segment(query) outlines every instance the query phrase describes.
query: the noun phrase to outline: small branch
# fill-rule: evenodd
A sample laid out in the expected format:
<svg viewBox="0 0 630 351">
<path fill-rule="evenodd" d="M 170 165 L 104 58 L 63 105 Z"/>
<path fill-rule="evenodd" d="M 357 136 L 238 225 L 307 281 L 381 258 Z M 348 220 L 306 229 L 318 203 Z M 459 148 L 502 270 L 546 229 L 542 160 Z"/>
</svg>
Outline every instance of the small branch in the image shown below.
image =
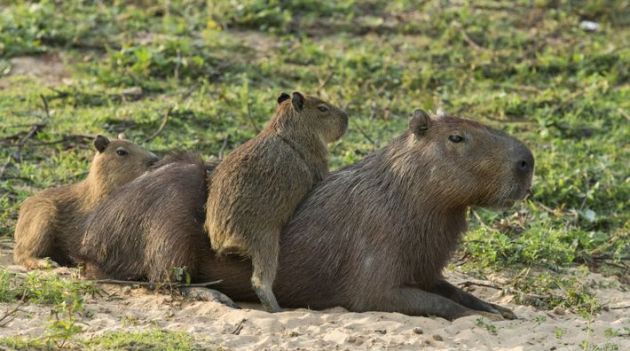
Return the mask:
<svg viewBox="0 0 630 351">
<path fill-rule="evenodd" d="M 153 288 L 161 286 L 168 287 L 205 287 L 218 284 L 222 282 L 222 280 L 218 280 L 209 282 L 197 283 L 187 284 L 183 283 L 161 282 L 132 281 L 119 280 L 109 279 L 102 279 L 100 280 L 92 280 L 90 281 L 99 284 L 104 284 L 127 285 L 136 285 Z"/>
<path fill-rule="evenodd" d="M 176 106 L 171 106 L 166 112 L 163 117 L 162 121 L 158 129 L 152 134 L 144 140 L 145 143 L 150 141 L 152 140 L 160 134 L 165 127 L 169 120 L 170 115 L 174 109 L 175 107 Z"/>
<path fill-rule="evenodd" d="M 15 319 L 15 314 L 20 311 L 20 307 L 24 305 L 24 301 L 22 300 L 15 308 L 11 310 L 7 310 L 4 315 L 3 314 L 1 318 L 0 316 L 0 328 L 5 326 L 9 323 Z"/>
<path fill-rule="evenodd" d="M 260 129 L 256 124 L 256 123 L 251 114 L 251 105 L 249 102 L 249 98 L 248 96 L 247 107 L 247 115 L 248 119 L 252 125 L 256 132 L 256 133 L 260 133 Z"/>
<path fill-rule="evenodd" d="M 630 305 L 624 305 L 620 306 L 616 306 L 610 307 L 609 305 L 608 309 L 611 310 L 617 310 L 626 309 L 630 309 Z"/>
<path fill-rule="evenodd" d="M 218 156 L 219 160 L 223 160 L 224 156 L 224 152 L 227 146 L 230 137 L 228 134 L 228 136 L 224 138 L 222 145 L 219 151 Z"/>
<path fill-rule="evenodd" d="M 378 147 L 377 143 L 358 125 L 355 125 L 356 129 L 363 135 L 363 137 L 375 147 Z"/>
<path fill-rule="evenodd" d="M 331 69 L 329 75 L 323 80 L 324 81 L 320 80 L 320 84 L 316 91 L 319 93 L 328 83 L 331 79 L 332 78 L 335 71 L 336 70 Z"/>
<path fill-rule="evenodd" d="M 461 287 L 479 286 L 491 288 L 499 290 L 503 290 L 503 288 L 497 285 L 490 283 L 479 281 L 468 280 L 458 284 Z"/>
<path fill-rule="evenodd" d="M 52 119 L 51 118 L 48 101 L 46 97 L 42 94 L 41 93 L 40 97 L 43 103 L 43 105 L 44 111 L 48 120 Z"/>
</svg>

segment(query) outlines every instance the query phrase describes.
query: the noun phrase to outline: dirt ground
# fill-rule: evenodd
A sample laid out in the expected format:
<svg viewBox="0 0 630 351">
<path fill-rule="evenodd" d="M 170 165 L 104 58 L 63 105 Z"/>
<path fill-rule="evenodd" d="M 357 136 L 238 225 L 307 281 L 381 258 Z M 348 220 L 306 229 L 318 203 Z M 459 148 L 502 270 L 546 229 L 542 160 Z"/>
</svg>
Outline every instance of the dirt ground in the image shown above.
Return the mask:
<svg viewBox="0 0 630 351">
<path fill-rule="evenodd" d="M 588 278 L 598 282 L 595 292 L 600 302 L 613 308 L 595 315 L 590 321 L 567 311 L 546 311 L 511 303 L 513 296 L 504 295 L 497 289 L 476 285 L 473 293 L 481 298 L 512 308 L 520 319 L 509 321 L 490 321 L 471 316 L 450 322 L 440 318 L 413 317 L 395 313 L 353 313 L 341 308 L 318 311 L 299 309 L 273 314 L 262 311 L 258 304 L 242 304 L 240 309 L 233 309 L 215 301 L 201 301 L 148 290 L 144 288 L 113 285 L 101 285 L 104 293 L 96 297 L 86 296 L 86 312 L 78 320 L 84 331 L 80 336 L 88 338 L 112 331 L 148 331 L 157 328 L 165 330 L 187 332 L 201 345 L 208 348 L 221 347 L 228 350 L 362 350 L 415 350 L 421 348 L 430 350 L 581 350 L 587 342 L 589 350 L 630 350 L 630 338 L 626 333 L 613 337 L 609 331 L 630 328 L 630 316 L 625 306 L 630 306 L 630 296 L 615 279 L 591 273 Z M 0 329 L 0 336 L 38 336 L 43 334 L 51 313 L 51 306 L 26 304 L 16 313 L 13 320 Z M 23 270 L 18 266 L 10 265 L 11 244 L 4 242 L 0 264 L 11 270 Z M 471 280 L 480 285 L 484 283 L 457 272 L 448 272 L 448 278 L 456 284 Z M 72 275 L 72 269 L 58 268 L 56 272 L 63 276 Z M 0 305 L 0 311 L 11 311 L 16 305 L 4 303 Z"/>
</svg>

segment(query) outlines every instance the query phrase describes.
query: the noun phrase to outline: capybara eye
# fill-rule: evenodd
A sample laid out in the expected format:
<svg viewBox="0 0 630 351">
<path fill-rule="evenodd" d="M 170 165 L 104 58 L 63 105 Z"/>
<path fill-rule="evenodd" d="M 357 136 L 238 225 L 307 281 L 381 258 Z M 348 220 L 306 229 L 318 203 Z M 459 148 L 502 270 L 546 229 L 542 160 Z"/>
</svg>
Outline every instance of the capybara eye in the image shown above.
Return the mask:
<svg viewBox="0 0 630 351">
<path fill-rule="evenodd" d="M 459 143 L 463 141 L 465 139 L 462 136 L 458 135 L 451 135 L 448 137 L 451 142 L 455 143 Z"/>
<path fill-rule="evenodd" d="M 117 155 L 122 156 L 126 156 L 128 153 L 128 151 L 122 148 L 118 148 L 116 151 Z"/>
<path fill-rule="evenodd" d="M 322 112 L 327 112 L 329 110 L 328 106 L 327 106 L 323 104 L 322 104 L 318 106 L 318 109 Z"/>
</svg>

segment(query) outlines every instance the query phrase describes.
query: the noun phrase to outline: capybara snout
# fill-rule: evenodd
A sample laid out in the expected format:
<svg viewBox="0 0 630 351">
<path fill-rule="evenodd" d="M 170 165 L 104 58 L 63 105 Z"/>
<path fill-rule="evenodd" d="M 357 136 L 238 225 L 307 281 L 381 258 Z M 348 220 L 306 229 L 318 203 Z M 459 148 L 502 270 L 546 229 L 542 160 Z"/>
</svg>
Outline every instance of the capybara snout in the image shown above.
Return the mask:
<svg viewBox="0 0 630 351">
<path fill-rule="evenodd" d="M 409 145 L 417 159 L 425 163 L 417 166 L 431 168 L 431 178 L 438 184 L 444 185 L 435 191 L 445 192 L 444 198 L 454 200 L 453 206 L 457 207 L 461 201 L 470 202 L 477 206 L 500 207 L 509 206 L 515 201 L 524 198 L 529 191 L 534 167 L 534 159 L 532 153 L 523 143 L 507 134 L 473 121 L 449 116 L 429 117 L 427 113 L 421 110 L 416 110 L 410 123 L 411 135 Z"/>
</svg>

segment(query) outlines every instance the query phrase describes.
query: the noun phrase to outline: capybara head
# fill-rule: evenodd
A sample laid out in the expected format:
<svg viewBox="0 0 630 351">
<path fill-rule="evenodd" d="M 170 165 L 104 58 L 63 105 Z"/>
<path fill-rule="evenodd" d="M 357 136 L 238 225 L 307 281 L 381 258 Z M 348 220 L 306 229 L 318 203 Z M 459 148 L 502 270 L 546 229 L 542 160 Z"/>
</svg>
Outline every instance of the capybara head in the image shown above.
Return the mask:
<svg viewBox="0 0 630 351">
<path fill-rule="evenodd" d="M 100 185 L 111 188 L 117 187 L 127 183 L 140 176 L 159 160 L 157 156 L 151 152 L 119 136 L 119 139 L 111 140 L 103 136 L 97 135 L 94 141 L 94 146 L 96 150 L 96 154 L 93 159 L 90 169 L 90 178 L 96 178 Z"/>
<path fill-rule="evenodd" d="M 334 142 L 342 137 L 347 130 L 348 122 L 348 114 L 339 108 L 318 98 L 309 96 L 305 96 L 296 91 L 290 95 L 284 92 L 277 98 L 278 104 L 276 115 L 283 120 L 277 122 L 286 127 L 290 127 L 294 125 L 299 126 L 301 130 L 307 130 L 316 133 L 326 143 Z"/>
<path fill-rule="evenodd" d="M 416 110 L 409 122 L 409 131 L 401 151 L 404 162 L 396 162 L 398 170 L 409 176 L 422 169 L 428 178 L 421 180 L 433 186 L 428 190 L 439 193 L 441 201 L 446 201 L 450 206 L 459 207 L 470 205 L 474 206 L 497 207 L 509 206 L 514 202 L 524 198 L 530 189 L 534 166 L 534 159 L 530 150 L 520 141 L 500 131 L 492 129 L 477 122 L 450 116 L 431 117 L 423 110 Z"/>
</svg>

